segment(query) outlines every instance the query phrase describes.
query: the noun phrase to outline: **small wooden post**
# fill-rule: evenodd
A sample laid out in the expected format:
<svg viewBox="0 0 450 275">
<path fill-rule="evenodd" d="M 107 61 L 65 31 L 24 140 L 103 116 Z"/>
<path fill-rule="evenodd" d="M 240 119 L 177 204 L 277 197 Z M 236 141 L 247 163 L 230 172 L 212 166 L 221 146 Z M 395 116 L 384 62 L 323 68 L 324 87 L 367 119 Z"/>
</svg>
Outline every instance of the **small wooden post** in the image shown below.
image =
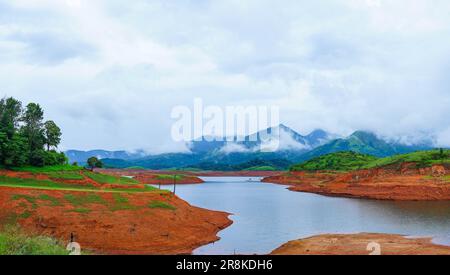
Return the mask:
<svg viewBox="0 0 450 275">
<path fill-rule="evenodd" d="M 174 183 L 174 189 L 173 193 L 176 194 L 176 174 L 174 174 L 174 179 L 173 177 Z"/>
</svg>

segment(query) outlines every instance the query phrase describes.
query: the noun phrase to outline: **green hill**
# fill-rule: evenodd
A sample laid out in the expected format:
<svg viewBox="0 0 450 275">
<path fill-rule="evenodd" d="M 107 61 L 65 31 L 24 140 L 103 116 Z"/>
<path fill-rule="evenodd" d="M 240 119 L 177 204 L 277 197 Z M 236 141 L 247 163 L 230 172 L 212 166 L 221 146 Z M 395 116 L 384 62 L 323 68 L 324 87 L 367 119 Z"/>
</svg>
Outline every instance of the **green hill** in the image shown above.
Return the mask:
<svg viewBox="0 0 450 275">
<path fill-rule="evenodd" d="M 346 151 L 333 153 L 321 156 L 299 164 L 295 165 L 290 168 L 291 171 L 317 171 L 322 170 L 345 171 L 349 171 L 361 169 L 369 169 L 379 167 L 383 167 L 395 165 L 400 165 L 405 162 L 412 163 L 416 163 L 416 167 L 419 168 L 428 167 L 434 164 L 441 164 L 450 165 L 450 150 L 436 149 L 437 150 L 421 151 L 405 154 L 394 155 L 390 157 L 380 158 L 369 155 L 358 153 L 351 151 Z"/>
<path fill-rule="evenodd" d="M 271 166 L 255 166 L 253 167 L 251 167 L 244 170 L 248 171 L 277 171 L 277 169 Z"/>
<path fill-rule="evenodd" d="M 446 149 L 434 149 L 436 150 L 420 151 L 407 154 L 396 155 L 389 157 L 381 158 L 371 162 L 367 163 L 363 168 L 370 169 L 370 168 L 390 166 L 391 165 L 399 165 L 406 162 L 411 163 L 416 163 L 417 168 L 429 167 L 435 164 L 441 164 L 450 165 L 450 150 Z"/>
<path fill-rule="evenodd" d="M 362 154 L 350 151 L 341 152 L 333 153 L 318 157 L 303 163 L 295 165 L 291 167 L 291 171 L 315 171 L 322 170 L 345 171 L 356 170 L 361 168 L 371 162 L 376 160 L 378 158 L 370 155 Z"/>
<path fill-rule="evenodd" d="M 319 156 L 337 152 L 350 151 L 371 155 L 378 157 L 384 157 L 424 150 L 429 150 L 433 148 L 426 144 L 410 146 L 400 144 L 402 143 L 389 142 L 377 137 L 374 133 L 362 131 L 357 131 L 348 137 L 341 139 L 337 139 L 316 148 L 302 156 L 302 160 L 309 160 Z"/>
</svg>

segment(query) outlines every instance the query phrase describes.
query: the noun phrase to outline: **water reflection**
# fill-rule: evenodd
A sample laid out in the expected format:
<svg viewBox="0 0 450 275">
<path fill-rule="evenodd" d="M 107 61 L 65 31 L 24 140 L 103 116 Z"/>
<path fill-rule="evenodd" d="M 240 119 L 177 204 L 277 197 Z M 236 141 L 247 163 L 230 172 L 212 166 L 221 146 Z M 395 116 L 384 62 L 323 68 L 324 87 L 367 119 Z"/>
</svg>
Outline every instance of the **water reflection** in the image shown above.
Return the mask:
<svg viewBox="0 0 450 275">
<path fill-rule="evenodd" d="M 328 233 L 357 233 L 361 232 L 392 233 L 419 236 L 432 236 L 437 243 L 450 244 L 450 202 L 400 202 L 365 200 L 327 197 L 313 194 L 288 191 L 285 186 L 256 182 L 260 179 L 238 178 L 204 178 L 207 182 L 201 185 L 177 185 L 177 195 L 194 205 L 205 208 L 229 212 L 235 214 L 230 218 L 235 222 L 232 226 L 218 233 L 222 240 L 198 249 L 193 253 L 200 254 L 264 254 L 269 252 L 286 242 L 291 240 L 314 235 Z"/>
</svg>

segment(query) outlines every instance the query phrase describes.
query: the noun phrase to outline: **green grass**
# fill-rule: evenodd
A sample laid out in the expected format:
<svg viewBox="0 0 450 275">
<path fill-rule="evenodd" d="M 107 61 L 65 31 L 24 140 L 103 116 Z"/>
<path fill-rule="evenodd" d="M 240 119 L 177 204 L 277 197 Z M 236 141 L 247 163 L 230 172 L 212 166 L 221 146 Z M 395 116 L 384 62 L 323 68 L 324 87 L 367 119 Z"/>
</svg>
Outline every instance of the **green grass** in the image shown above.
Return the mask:
<svg viewBox="0 0 450 275">
<path fill-rule="evenodd" d="M 146 170 L 146 168 L 139 166 L 133 166 L 125 168 L 125 170 Z"/>
<path fill-rule="evenodd" d="M 163 209 L 172 210 L 176 210 L 176 207 L 173 206 L 167 203 L 159 201 L 153 201 L 148 204 L 148 206 L 149 208 L 154 209 Z"/>
<path fill-rule="evenodd" d="M 42 173 L 60 172 L 67 171 L 79 171 L 83 169 L 84 168 L 76 166 L 68 165 L 58 165 L 56 166 L 52 166 L 36 167 L 30 166 L 13 168 L 10 170 L 21 172 Z"/>
<path fill-rule="evenodd" d="M 203 169 L 188 167 L 184 168 L 172 168 L 166 169 L 164 170 L 171 171 L 178 171 L 195 172 L 201 172 L 202 170 Z"/>
<path fill-rule="evenodd" d="M 123 177 L 119 177 L 103 174 L 91 172 L 85 172 L 85 175 L 91 179 L 101 184 L 138 184 L 140 183 L 136 180 L 131 178 Z"/>
<path fill-rule="evenodd" d="M 41 194 L 38 198 L 39 200 L 46 201 L 50 203 L 50 206 L 60 206 L 61 204 L 61 203 L 57 198 L 53 197 L 50 196 L 45 194 Z"/>
<path fill-rule="evenodd" d="M 63 198 L 74 206 L 83 206 L 87 204 L 101 204 L 105 206 L 106 202 L 103 198 L 96 194 L 79 195 L 73 194 L 66 194 Z"/>
<path fill-rule="evenodd" d="M 308 161 L 291 167 L 290 171 L 316 171 L 323 170 L 344 171 L 348 171 L 360 169 L 372 161 L 378 160 L 373 156 L 358 153 L 354 152 L 338 152 L 318 157 Z"/>
<path fill-rule="evenodd" d="M 89 213 L 92 211 L 86 205 L 93 204 L 100 204 L 106 206 L 110 211 L 129 210 L 135 210 L 139 208 L 131 204 L 130 203 L 128 198 L 119 193 L 114 193 L 113 196 L 114 202 L 109 202 L 105 200 L 101 197 L 96 194 L 81 195 L 69 194 L 65 195 L 65 200 L 72 204 L 75 208 L 74 210 L 70 210 L 70 212 L 85 213 Z"/>
<path fill-rule="evenodd" d="M 36 198 L 31 196 L 25 195 L 15 194 L 17 195 L 13 195 L 11 199 L 14 201 L 22 200 L 22 199 L 26 201 L 31 204 L 32 208 L 32 209 L 36 209 L 38 206 L 36 200 Z"/>
<path fill-rule="evenodd" d="M 420 151 L 412 153 L 399 155 L 378 159 L 367 164 L 363 167 L 368 169 L 373 168 L 399 164 L 407 162 L 412 163 L 416 163 L 416 166 L 419 168 L 429 167 L 435 164 L 450 164 L 450 150 L 444 150 L 442 156 L 439 150 L 432 150 L 430 151 Z"/>
<path fill-rule="evenodd" d="M 128 210 L 135 210 L 140 208 L 129 203 L 129 199 L 123 196 L 122 194 L 116 193 L 117 194 L 113 194 L 114 201 L 115 201 L 114 205 L 111 205 L 110 208 L 111 211 Z"/>
<path fill-rule="evenodd" d="M 256 167 L 251 167 L 244 170 L 248 171 L 276 171 L 277 169 L 271 166 L 254 166 Z"/>
<path fill-rule="evenodd" d="M 0 255 L 68 255 L 69 253 L 58 241 L 52 238 L 44 236 L 27 236 L 16 227 L 8 226 L 0 233 Z"/>
<path fill-rule="evenodd" d="M 54 182 L 50 180 L 45 180 L 27 179 L 7 177 L 5 176 L 0 176 L 0 186 L 15 187 L 32 188 L 52 190 L 64 190 L 75 189 L 73 190 L 82 189 L 95 189 L 94 187 L 84 186 L 71 184 L 61 183 Z"/>
<path fill-rule="evenodd" d="M 345 171 L 349 171 L 361 169 L 368 169 L 391 166 L 398 167 L 403 163 L 415 163 L 416 168 L 422 168 L 429 167 L 435 164 L 446 164 L 450 165 L 450 150 L 443 150 L 442 155 L 440 150 L 431 150 L 429 151 L 420 151 L 407 154 L 396 155 L 390 157 L 380 158 L 348 151 L 329 154 L 315 158 L 305 162 L 292 166 L 290 171 L 318 171 L 322 170 Z"/>
<path fill-rule="evenodd" d="M 61 171 L 57 172 L 48 172 L 44 173 L 47 174 L 51 179 L 72 180 L 83 180 L 84 178 L 84 176 L 78 171 Z"/>
<path fill-rule="evenodd" d="M 3 176 L 0 176 L 0 186 L 20 188 L 31 188 L 45 190 L 57 190 L 72 191 L 89 192 L 118 193 L 124 192 L 129 193 L 155 192 L 162 192 L 156 188 L 149 186 L 142 188 L 102 189 L 97 188 L 92 186 L 85 186 L 73 184 L 61 183 L 54 182 L 50 180 L 23 179 Z"/>
<path fill-rule="evenodd" d="M 117 193 L 115 194 L 113 194 L 114 199 L 116 203 L 121 204 L 127 203 L 129 202 L 128 198 L 122 196 L 121 194 Z"/>
<path fill-rule="evenodd" d="M 22 219 L 26 219 L 30 217 L 31 217 L 32 214 L 33 213 L 27 210 L 24 211 L 24 212 L 19 215 L 18 214 L 18 218 Z"/>
<path fill-rule="evenodd" d="M 182 175 L 178 175 L 180 174 L 175 175 L 163 174 L 158 174 L 157 176 L 156 174 L 156 179 L 163 180 L 174 180 L 172 179 L 176 178 L 174 179 L 178 181 L 181 180 L 186 176 Z"/>
</svg>

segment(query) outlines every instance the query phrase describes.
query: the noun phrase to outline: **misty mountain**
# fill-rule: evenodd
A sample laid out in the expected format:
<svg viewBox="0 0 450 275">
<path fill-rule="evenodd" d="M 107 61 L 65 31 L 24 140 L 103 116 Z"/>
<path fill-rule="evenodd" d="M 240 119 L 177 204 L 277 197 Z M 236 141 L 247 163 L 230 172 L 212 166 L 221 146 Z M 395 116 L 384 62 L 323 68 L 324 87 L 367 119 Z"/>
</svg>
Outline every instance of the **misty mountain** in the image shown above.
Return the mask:
<svg viewBox="0 0 450 275">
<path fill-rule="evenodd" d="M 279 169 L 286 169 L 290 166 L 320 156 L 341 151 L 350 151 L 382 157 L 412 152 L 420 150 L 427 150 L 433 148 L 432 142 L 423 141 L 418 144 L 404 144 L 398 141 L 389 141 L 379 137 L 373 133 L 364 131 L 357 131 L 345 138 L 338 138 L 334 135 L 322 130 L 316 130 L 305 136 L 298 133 L 283 124 L 248 136 L 239 141 L 235 137 L 233 141 L 210 141 L 205 137 L 198 141 L 189 142 L 190 153 L 175 153 L 156 155 L 145 155 L 142 150 L 137 153 L 128 153 L 124 151 L 113 152 L 98 150 L 88 152 L 78 151 L 68 151 L 67 154 L 71 161 L 85 162 L 89 156 L 96 156 L 102 159 L 107 166 L 121 168 L 139 166 L 150 169 L 180 169 L 192 168 L 206 170 L 230 170 L 249 169 L 253 166 L 269 166 Z M 266 140 L 267 132 L 271 138 Z M 267 148 L 277 150 L 266 151 Z"/>
<path fill-rule="evenodd" d="M 262 151 L 266 152 L 289 151 L 297 151 L 297 153 L 306 152 L 332 140 L 336 136 L 321 130 L 316 130 L 305 136 L 301 135 L 290 128 L 282 124 L 278 125 L 280 126 L 270 128 L 242 138 L 234 137 L 222 138 L 222 137 L 214 139 L 211 137 L 203 137 L 201 140 L 188 143 L 188 148 L 194 153 L 216 152 L 229 153 L 238 152 L 242 153 L 247 152 L 258 152 Z"/>
<path fill-rule="evenodd" d="M 424 142 L 414 145 L 407 145 L 397 142 L 390 142 L 378 137 L 373 133 L 364 131 L 355 131 L 353 134 L 346 138 L 336 139 L 328 143 L 318 147 L 303 155 L 301 160 L 308 160 L 319 156 L 342 151 L 351 151 L 359 153 L 366 154 L 378 157 L 385 157 L 400 154 L 408 153 L 421 150 L 428 150 L 433 148 L 432 142 Z"/>
<path fill-rule="evenodd" d="M 87 159 L 91 157 L 96 157 L 99 159 L 118 159 L 127 160 L 138 159 L 143 157 L 147 154 L 143 151 L 138 151 L 133 153 L 122 150 L 123 151 L 118 151 L 96 150 L 87 151 L 73 150 L 69 150 L 65 152 L 65 153 L 68 158 L 70 163 L 76 162 L 81 163 L 86 163 Z"/>
</svg>

